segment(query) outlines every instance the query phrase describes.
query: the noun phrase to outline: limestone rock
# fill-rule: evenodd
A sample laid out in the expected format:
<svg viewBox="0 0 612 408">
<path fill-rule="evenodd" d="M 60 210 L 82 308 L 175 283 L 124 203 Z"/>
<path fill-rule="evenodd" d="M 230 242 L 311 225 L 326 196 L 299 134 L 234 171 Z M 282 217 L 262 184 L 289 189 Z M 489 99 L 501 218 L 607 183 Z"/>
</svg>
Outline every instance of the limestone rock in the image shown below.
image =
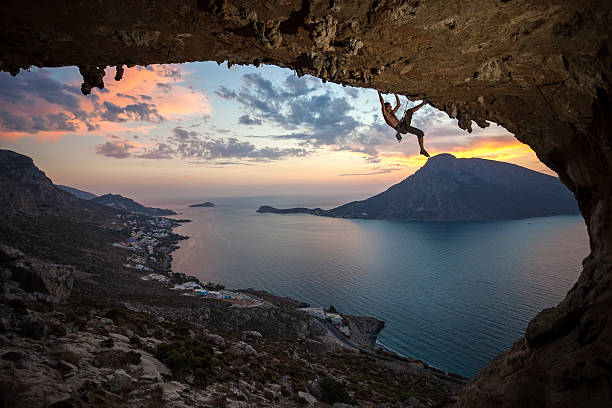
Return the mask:
<svg viewBox="0 0 612 408">
<path fill-rule="evenodd" d="M 257 331 L 243 331 L 241 335 L 242 340 L 249 343 L 253 343 L 257 344 L 262 338 L 262 334 Z"/>
<path fill-rule="evenodd" d="M 300 391 L 298 391 L 298 398 L 302 399 L 307 405 L 313 405 L 317 403 L 318 402 L 317 398 L 306 392 Z"/>
<path fill-rule="evenodd" d="M 256 350 L 250 345 L 246 343 L 243 341 L 239 341 L 233 344 L 234 348 L 241 352 L 252 355 L 256 355 L 258 354 Z"/>
<path fill-rule="evenodd" d="M 316 380 L 312 380 L 308 381 L 306 387 L 310 394 L 314 396 L 316 398 L 320 400 L 322 399 L 322 392 L 319 383 L 319 379 L 314 379 Z"/>
<path fill-rule="evenodd" d="M 0 262 L 6 262 L 18 260 L 23 258 L 24 256 L 22 252 L 12 247 L 0 243 Z"/>
<path fill-rule="evenodd" d="M 16 325 L 18 333 L 25 337 L 32 338 L 30 339 L 40 340 L 46 337 L 49 333 L 49 329 L 46 323 L 39 318 L 35 316 L 31 315 L 27 315 L 18 319 Z"/>
<path fill-rule="evenodd" d="M 225 341 L 223 337 L 215 334 L 209 333 L 204 337 L 206 341 L 218 347 L 223 348 L 225 347 Z"/>
<path fill-rule="evenodd" d="M 117 369 L 113 374 L 108 381 L 108 386 L 110 391 L 114 393 L 118 393 L 126 391 L 130 389 L 135 380 L 130 376 L 122 369 Z"/>
</svg>

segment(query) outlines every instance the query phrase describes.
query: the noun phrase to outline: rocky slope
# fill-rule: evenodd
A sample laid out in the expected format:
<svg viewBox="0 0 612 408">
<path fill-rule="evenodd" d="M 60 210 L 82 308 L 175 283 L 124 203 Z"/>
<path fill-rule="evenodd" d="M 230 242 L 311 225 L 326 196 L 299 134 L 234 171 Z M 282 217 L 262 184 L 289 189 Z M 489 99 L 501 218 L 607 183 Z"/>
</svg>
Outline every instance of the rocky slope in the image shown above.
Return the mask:
<svg viewBox="0 0 612 408">
<path fill-rule="evenodd" d="M 68 192 L 77 197 L 82 199 L 89 200 L 97 197 L 95 194 L 68 186 L 60 185 L 56 184 L 57 187 Z"/>
<path fill-rule="evenodd" d="M 107 194 L 91 199 L 92 203 L 93 202 L 111 207 L 117 210 L 139 213 L 154 216 L 176 215 L 176 212 L 168 209 L 163 209 L 143 206 L 143 205 L 129 198 L 116 194 Z"/>
<path fill-rule="evenodd" d="M 567 405 L 570 400 L 589 407 L 604 398 L 610 403 L 609 388 L 592 384 L 609 384 L 612 336 L 602 328 L 611 327 L 612 255 L 612 121 L 612 46 L 609 34 L 612 18 L 608 0 L 563 1 L 485 0 L 418 1 L 382 0 L 362 1 L 350 0 L 285 2 L 276 0 L 258 3 L 243 0 L 149 1 L 128 0 L 111 5 L 101 0 L 71 3 L 35 0 L 25 10 L 21 1 L 4 2 L 0 16 L 0 69 L 16 74 L 31 65 L 44 66 L 78 65 L 83 76 L 83 94 L 103 85 L 104 66 L 117 66 L 116 79 L 122 78 L 124 65 L 211 60 L 285 66 L 332 81 L 400 93 L 416 100 L 425 94 L 433 106 L 448 113 L 462 129 L 471 129 L 472 122 L 486 127 L 489 120 L 502 125 L 534 150 L 539 159 L 559 174 L 561 181 L 575 194 L 589 231 L 591 251 L 579 280 L 562 303 L 533 319 L 524 339 L 516 345 L 518 352 L 504 356 L 481 375 L 463 397 L 461 406 Z M 505 365 L 516 367 L 510 377 L 501 367 Z M 579 354 L 580 361 L 599 362 L 575 366 Z M 506 392 L 515 399 L 502 398 Z"/>
<path fill-rule="evenodd" d="M 458 159 L 449 154 L 441 154 L 429 159 L 424 166 L 414 174 L 383 192 L 366 200 L 352 202 L 330 210 L 300 208 L 284 209 L 280 210 L 269 206 L 261 206 L 256 212 L 281 214 L 302 213 L 334 217 L 369 219 L 401 219 L 437 221 L 484 220 L 516 219 L 565 214 L 578 214 L 578 208 L 574 197 L 558 179 L 512 164 L 482 159 Z"/>
<path fill-rule="evenodd" d="M 0 150 L 0 208 L 4 216 L 14 216 L 18 214 L 36 215 L 53 213 L 62 208 L 74 208 L 79 206 L 79 199 L 63 190 L 57 188 L 46 175 L 35 166 L 31 158 L 9 150 Z"/>
</svg>

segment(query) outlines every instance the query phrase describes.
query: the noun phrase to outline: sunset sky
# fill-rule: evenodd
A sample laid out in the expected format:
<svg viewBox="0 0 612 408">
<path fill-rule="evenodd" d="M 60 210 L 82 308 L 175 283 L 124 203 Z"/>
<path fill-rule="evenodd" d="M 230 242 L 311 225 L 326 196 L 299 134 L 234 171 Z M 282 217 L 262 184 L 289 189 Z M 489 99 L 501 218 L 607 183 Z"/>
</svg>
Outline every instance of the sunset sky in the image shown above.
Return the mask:
<svg viewBox="0 0 612 408">
<path fill-rule="evenodd" d="M 128 68 L 121 81 L 114 81 L 115 69 L 107 67 L 103 91 L 95 88 L 89 96 L 80 93 L 81 78 L 77 68 L 33 69 L 14 77 L 0 71 L 0 147 L 28 155 L 55 183 L 68 185 L 98 194 L 119 193 L 149 204 L 179 197 L 194 199 L 209 197 L 305 194 L 362 194 L 364 198 L 404 179 L 424 164 L 425 158 L 419 155 L 416 137 L 407 134 L 399 145 L 392 130 L 383 122 L 376 90 L 344 87 L 307 76 L 299 78 L 291 70 L 270 66 L 219 66 L 214 62 Z M 511 162 L 553 175 L 536 157 L 529 147 L 519 142 L 503 128 L 494 124 L 484 130 L 475 126 L 471 134 L 461 130 L 446 114 L 426 105 L 414 115 L 413 125 L 424 130 L 426 146 L 431 155 L 447 151 L 458 157 L 478 157 Z M 400 116 L 407 101 L 401 96 Z M 394 103 L 393 95 L 386 95 L 386 100 Z"/>
</svg>

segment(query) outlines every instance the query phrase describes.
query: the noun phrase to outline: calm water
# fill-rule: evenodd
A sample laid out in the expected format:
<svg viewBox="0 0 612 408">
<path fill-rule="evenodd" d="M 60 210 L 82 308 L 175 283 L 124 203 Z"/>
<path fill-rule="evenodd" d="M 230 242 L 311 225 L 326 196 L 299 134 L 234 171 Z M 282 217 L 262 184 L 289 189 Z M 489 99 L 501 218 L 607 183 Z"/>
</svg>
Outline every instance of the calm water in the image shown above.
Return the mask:
<svg viewBox="0 0 612 408">
<path fill-rule="evenodd" d="M 343 201 L 315 202 L 294 198 L 237 199 L 215 199 L 216 208 L 177 208 L 181 215 L 194 221 L 177 228 L 177 232 L 190 236 L 174 254 L 173 269 L 233 288 L 251 287 L 302 300 L 316 306 L 334 305 L 344 313 L 374 316 L 387 322 L 379 339 L 382 344 L 402 354 L 423 360 L 436 367 L 472 377 L 497 354 L 508 349 L 523 333 L 529 320 L 542 309 L 557 304 L 571 287 L 580 273 L 582 259 L 589 253 L 585 223 L 580 216 L 561 216 L 514 221 L 437 223 L 424 222 L 338 219 L 301 215 L 255 214 L 258 205 L 330 207 Z"/>
</svg>

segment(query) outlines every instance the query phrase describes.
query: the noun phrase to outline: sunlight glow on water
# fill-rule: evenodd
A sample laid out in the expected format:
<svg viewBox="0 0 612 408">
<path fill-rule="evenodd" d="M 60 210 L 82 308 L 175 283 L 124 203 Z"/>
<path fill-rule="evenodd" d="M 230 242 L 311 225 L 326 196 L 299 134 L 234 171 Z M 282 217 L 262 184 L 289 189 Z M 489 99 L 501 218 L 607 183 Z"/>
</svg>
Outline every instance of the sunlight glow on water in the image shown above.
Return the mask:
<svg viewBox="0 0 612 408">
<path fill-rule="evenodd" d="M 472 377 L 496 355 L 510 348 L 511 344 L 522 335 L 528 322 L 542 309 L 558 304 L 579 276 L 582 260 L 588 253 L 588 241 L 585 224 L 580 216 L 562 216 L 498 222 L 467 222 L 445 223 L 337 219 L 304 215 L 255 214 L 259 205 L 272 203 L 282 207 L 303 205 L 314 206 L 303 202 L 235 198 L 215 200 L 216 208 L 179 208 L 179 218 L 189 218 L 193 221 L 175 229 L 178 233 L 190 236 L 174 254 L 173 270 L 234 288 L 253 287 L 321 306 L 333 303 L 341 312 L 372 316 L 387 322 L 379 338 L 384 345 L 402 354 L 425 361 L 436 367 Z"/>
</svg>

